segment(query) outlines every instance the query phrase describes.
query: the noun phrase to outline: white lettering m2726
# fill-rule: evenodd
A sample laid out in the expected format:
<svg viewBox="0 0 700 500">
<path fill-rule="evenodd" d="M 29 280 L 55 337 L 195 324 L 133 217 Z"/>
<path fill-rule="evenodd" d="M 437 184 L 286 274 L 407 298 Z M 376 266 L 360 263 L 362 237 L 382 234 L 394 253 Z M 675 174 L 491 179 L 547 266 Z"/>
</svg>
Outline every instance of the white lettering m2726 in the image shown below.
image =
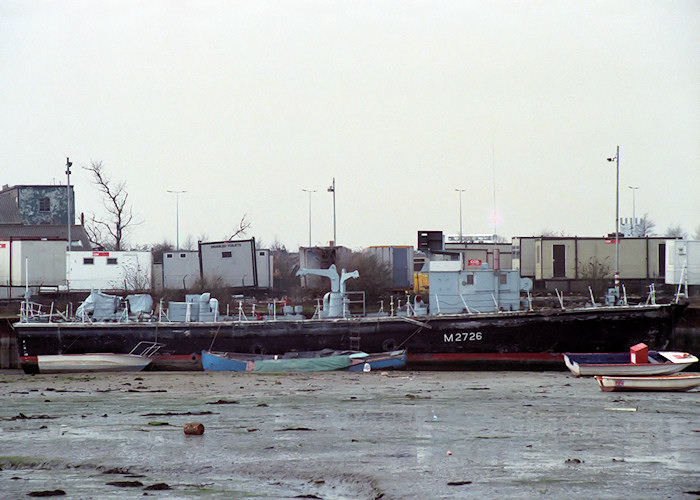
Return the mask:
<svg viewBox="0 0 700 500">
<path fill-rule="evenodd" d="M 445 343 L 452 342 L 464 342 L 481 341 L 483 337 L 482 332 L 458 332 L 447 334 L 448 333 L 443 334 L 443 339 Z"/>
</svg>

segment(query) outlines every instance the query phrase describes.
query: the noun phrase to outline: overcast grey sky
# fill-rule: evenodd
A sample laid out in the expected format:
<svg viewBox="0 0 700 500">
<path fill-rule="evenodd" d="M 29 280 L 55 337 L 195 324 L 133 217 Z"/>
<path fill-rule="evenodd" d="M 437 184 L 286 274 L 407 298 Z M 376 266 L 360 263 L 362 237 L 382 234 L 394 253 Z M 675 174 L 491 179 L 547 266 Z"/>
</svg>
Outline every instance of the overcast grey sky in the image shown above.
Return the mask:
<svg viewBox="0 0 700 500">
<path fill-rule="evenodd" d="M 433 0 L 163 1 L 0 1 L 0 117 L 1 185 L 65 183 L 65 156 L 72 157 L 77 212 L 99 211 L 99 195 L 82 167 L 101 160 L 114 180 L 126 180 L 134 210 L 142 222 L 129 237 L 134 245 L 176 240 L 175 196 L 166 190 L 188 190 L 180 198 L 180 239 L 227 239 L 245 213 L 253 226 L 248 233 L 268 245 L 277 240 L 293 250 L 308 243 L 310 197 L 312 244 L 326 244 L 333 239 L 332 178 L 337 179 L 337 243 L 357 249 L 371 245 L 416 244 L 417 230 L 438 230 L 457 235 L 460 223 L 458 188 L 467 190 L 462 195 L 464 233 L 492 233 L 494 206 L 497 212 L 496 232 L 506 237 L 536 235 L 546 229 L 581 236 L 601 236 L 615 229 L 615 164 L 606 161 L 620 145 L 620 217 L 632 214 L 632 186 L 636 186 L 636 214 L 648 213 L 660 233 L 676 223 L 692 234 L 700 224 L 700 7 L 699 1 L 437 1 Z"/>
</svg>

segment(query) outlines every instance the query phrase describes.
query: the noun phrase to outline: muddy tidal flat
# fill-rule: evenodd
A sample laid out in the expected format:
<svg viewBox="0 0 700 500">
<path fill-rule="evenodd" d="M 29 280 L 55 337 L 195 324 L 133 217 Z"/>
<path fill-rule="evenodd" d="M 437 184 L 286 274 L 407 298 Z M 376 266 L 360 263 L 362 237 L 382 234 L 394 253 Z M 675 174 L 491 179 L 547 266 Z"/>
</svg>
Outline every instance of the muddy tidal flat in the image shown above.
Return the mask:
<svg viewBox="0 0 700 500">
<path fill-rule="evenodd" d="M 565 372 L 402 372 L 277 374 L 181 372 L 149 372 L 120 374 L 28 375 L 13 371 L 0 373 L 0 498 L 102 498 L 297 498 L 332 499 L 475 498 L 700 498 L 700 392 L 672 393 L 603 393 L 592 378 L 576 378 Z M 203 435 L 186 435 L 183 430 L 186 423 L 203 423 Z"/>
</svg>

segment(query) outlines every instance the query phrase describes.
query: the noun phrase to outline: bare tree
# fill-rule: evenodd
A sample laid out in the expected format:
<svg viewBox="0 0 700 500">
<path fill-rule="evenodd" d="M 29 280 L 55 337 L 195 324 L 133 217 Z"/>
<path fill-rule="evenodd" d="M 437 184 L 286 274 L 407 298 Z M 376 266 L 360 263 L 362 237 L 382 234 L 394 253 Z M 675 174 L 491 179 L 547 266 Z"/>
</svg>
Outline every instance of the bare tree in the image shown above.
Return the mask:
<svg viewBox="0 0 700 500">
<path fill-rule="evenodd" d="M 580 275 L 583 280 L 587 281 L 592 290 L 595 297 L 600 297 L 605 293 L 605 289 L 609 286 L 609 279 L 611 275 L 611 267 L 608 256 L 601 260 L 596 257 L 591 257 L 587 264 L 582 264 L 579 260 L 580 271 Z"/>
<path fill-rule="evenodd" d="M 700 240 L 700 225 L 698 225 L 695 229 L 693 236 L 693 239 L 698 240 Z"/>
<path fill-rule="evenodd" d="M 682 228 L 679 223 L 674 226 L 668 227 L 664 235 L 665 237 L 674 238 L 680 238 L 684 239 L 687 238 L 687 234 Z"/>
<path fill-rule="evenodd" d="M 162 263 L 162 254 L 165 252 L 170 252 L 175 251 L 175 247 L 170 241 L 164 240 L 163 242 L 152 245 L 147 250 L 151 252 L 153 261 L 155 263 Z"/>
<path fill-rule="evenodd" d="M 349 291 L 365 291 L 367 303 L 374 303 L 378 301 L 381 296 L 387 294 L 392 289 L 392 279 L 391 270 L 388 264 L 383 262 L 374 255 L 362 253 L 355 252 L 343 255 L 336 264 L 339 269 L 345 269 L 350 272 L 356 270 L 359 272 L 359 278 L 348 281 L 346 284 Z"/>
<path fill-rule="evenodd" d="M 643 217 L 637 224 L 635 228 L 637 234 L 643 237 L 648 236 L 652 236 L 655 225 L 654 221 L 649 217 L 648 213 L 645 213 Z"/>
<path fill-rule="evenodd" d="M 568 237 L 568 234 L 564 231 L 563 230 L 559 231 L 552 230 L 548 228 L 544 228 L 540 233 L 539 235 L 536 234 L 532 236 L 551 237 Z"/>
<path fill-rule="evenodd" d="M 182 244 L 181 242 L 181 246 L 183 250 L 192 250 L 196 248 L 196 242 L 193 237 L 192 235 L 187 235 L 187 236 Z"/>
<path fill-rule="evenodd" d="M 247 231 L 252 225 L 248 219 L 248 215 L 244 214 L 239 223 L 237 228 L 235 228 L 233 233 L 228 239 L 229 241 L 239 236 L 245 235 Z"/>
<path fill-rule="evenodd" d="M 122 249 L 126 229 L 134 222 L 131 206 L 127 204 L 128 196 L 125 181 L 114 183 L 107 174 L 101 161 L 92 161 L 90 167 L 82 167 L 92 173 L 92 181 L 104 196 L 103 205 L 107 213 L 107 220 L 98 219 L 93 212 L 88 222 L 85 226 L 88 236 L 93 244 L 118 251 Z"/>
</svg>

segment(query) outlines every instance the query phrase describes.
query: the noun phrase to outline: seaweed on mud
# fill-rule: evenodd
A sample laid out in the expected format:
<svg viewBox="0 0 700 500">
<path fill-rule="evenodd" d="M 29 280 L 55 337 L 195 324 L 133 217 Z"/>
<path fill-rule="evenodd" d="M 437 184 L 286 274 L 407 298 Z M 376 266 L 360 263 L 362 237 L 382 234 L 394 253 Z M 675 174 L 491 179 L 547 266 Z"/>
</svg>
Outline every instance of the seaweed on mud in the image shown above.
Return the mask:
<svg viewBox="0 0 700 500">
<path fill-rule="evenodd" d="M 219 399 L 219 400 L 212 402 L 208 402 L 205 404 L 216 405 L 237 404 L 239 404 L 239 401 L 233 400 L 229 400 Z"/>
<path fill-rule="evenodd" d="M 45 419 L 55 419 L 60 418 L 56 416 L 44 415 L 30 415 L 28 416 L 20 412 L 18 415 L 10 417 L 3 417 L 2 420 L 14 421 L 19 420 Z"/>
<path fill-rule="evenodd" d="M 50 490 L 34 491 L 27 494 L 27 496 L 34 497 L 41 497 L 62 496 L 66 496 L 66 491 L 59 489 L 54 490 Z"/>
<path fill-rule="evenodd" d="M 5 469 L 35 469 L 42 470 L 59 468 L 58 462 L 43 459 L 34 457 L 12 456 L 0 456 L 0 468 Z"/>
<path fill-rule="evenodd" d="M 127 468 L 123 468 L 115 467 L 117 468 L 112 468 L 101 471 L 102 474 L 117 475 L 124 475 L 131 474 L 131 471 Z"/>
<path fill-rule="evenodd" d="M 431 396 L 423 396 L 409 393 L 405 395 L 405 398 L 412 399 L 431 399 Z"/>
<path fill-rule="evenodd" d="M 141 414 L 140 416 L 146 417 L 163 416 L 193 416 L 212 415 L 217 413 L 209 411 L 196 412 L 192 412 L 188 411 L 186 412 L 169 412 L 153 413 Z"/>
<path fill-rule="evenodd" d="M 104 483 L 109 486 L 124 487 L 141 487 L 145 485 L 139 481 L 112 481 L 114 482 L 110 482 Z"/>
<path fill-rule="evenodd" d="M 146 491 L 156 491 L 171 490 L 172 488 L 166 483 L 155 483 L 155 484 L 148 486 L 143 489 Z"/>
</svg>

